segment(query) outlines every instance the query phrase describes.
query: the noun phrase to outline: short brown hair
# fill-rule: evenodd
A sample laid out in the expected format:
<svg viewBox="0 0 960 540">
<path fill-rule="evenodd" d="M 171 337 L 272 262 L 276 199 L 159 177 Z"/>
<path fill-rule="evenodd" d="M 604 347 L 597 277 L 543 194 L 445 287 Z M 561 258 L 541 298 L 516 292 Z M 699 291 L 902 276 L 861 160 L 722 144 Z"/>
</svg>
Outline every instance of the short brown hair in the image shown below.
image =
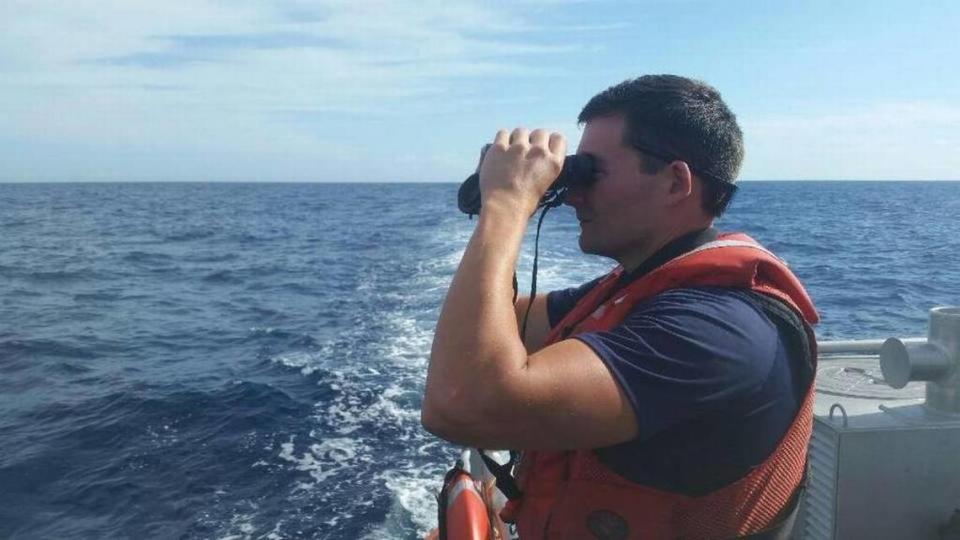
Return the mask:
<svg viewBox="0 0 960 540">
<path fill-rule="evenodd" d="M 744 154 L 742 135 L 735 116 L 723 101 L 718 91 L 704 82 L 674 75 L 645 75 L 613 86 L 594 96 L 585 106 L 577 118 L 581 124 L 598 117 L 620 114 L 624 115 L 626 127 L 624 135 L 624 143 L 642 153 L 646 165 L 654 172 L 673 160 L 684 160 L 704 183 L 704 209 L 712 215 L 720 216 L 728 206 L 736 189 L 735 182 Z"/>
</svg>

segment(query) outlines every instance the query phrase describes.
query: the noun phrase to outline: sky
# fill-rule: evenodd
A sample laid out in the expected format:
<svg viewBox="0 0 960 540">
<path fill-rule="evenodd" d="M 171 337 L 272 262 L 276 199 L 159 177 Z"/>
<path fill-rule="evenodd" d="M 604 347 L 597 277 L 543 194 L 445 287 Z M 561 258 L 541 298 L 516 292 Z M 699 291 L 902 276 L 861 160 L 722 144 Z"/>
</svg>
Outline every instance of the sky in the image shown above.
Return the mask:
<svg viewBox="0 0 960 540">
<path fill-rule="evenodd" d="M 0 182 L 61 181 L 183 181 L 458 182 L 474 169 L 479 149 L 499 128 L 542 127 L 563 132 L 573 153 L 581 133 L 575 118 L 588 99 L 610 85 L 647 73 L 673 73 L 704 80 L 717 88 L 737 116 L 745 136 L 746 153 L 741 180 L 817 179 L 878 180 L 960 180 L 960 1 L 657 1 L 257 0 L 0 0 Z"/>
</svg>

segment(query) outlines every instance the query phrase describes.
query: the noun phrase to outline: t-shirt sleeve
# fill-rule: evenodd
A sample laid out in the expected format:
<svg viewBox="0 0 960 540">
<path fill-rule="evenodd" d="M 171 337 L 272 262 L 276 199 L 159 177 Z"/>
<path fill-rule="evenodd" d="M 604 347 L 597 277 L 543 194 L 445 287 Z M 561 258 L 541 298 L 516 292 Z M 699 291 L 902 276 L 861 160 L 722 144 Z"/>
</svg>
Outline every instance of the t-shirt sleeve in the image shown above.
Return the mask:
<svg viewBox="0 0 960 540">
<path fill-rule="evenodd" d="M 571 311 L 577 302 L 599 283 L 602 278 L 601 276 L 580 286 L 551 292 L 547 295 L 547 309 L 550 328 L 554 327 L 562 320 L 565 315 Z"/>
<path fill-rule="evenodd" d="M 635 411 L 639 430 L 638 440 L 647 439 L 682 422 L 710 415 L 738 411 L 763 386 L 772 368 L 778 348 L 778 332 L 772 322 L 738 290 L 717 288 L 692 288 L 667 291 L 641 304 L 618 326 L 608 331 L 586 333 L 573 336 L 591 347 L 617 379 Z"/>
</svg>

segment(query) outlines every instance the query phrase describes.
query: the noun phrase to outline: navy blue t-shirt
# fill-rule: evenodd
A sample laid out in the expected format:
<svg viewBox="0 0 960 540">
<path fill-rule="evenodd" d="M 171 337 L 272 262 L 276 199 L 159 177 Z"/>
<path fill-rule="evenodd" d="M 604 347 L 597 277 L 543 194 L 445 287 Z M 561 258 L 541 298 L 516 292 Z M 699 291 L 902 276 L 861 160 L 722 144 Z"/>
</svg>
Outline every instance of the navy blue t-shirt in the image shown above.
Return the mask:
<svg viewBox="0 0 960 540">
<path fill-rule="evenodd" d="M 736 481 L 765 460 L 787 431 L 801 403 L 811 374 L 799 367 L 806 359 L 791 361 L 790 342 L 746 290 L 713 287 L 671 289 L 637 305 L 623 323 L 608 331 L 586 333 L 573 336 L 590 346 L 612 372 L 631 403 L 636 416 L 639 435 L 632 441 L 596 450 L 601 460 L 616 472 L 632 481 L 664 490 L 699 496 Z M 552 328 L 598 280 L 579 287 L 548 294 L 548 316 Z"/>
</svg>

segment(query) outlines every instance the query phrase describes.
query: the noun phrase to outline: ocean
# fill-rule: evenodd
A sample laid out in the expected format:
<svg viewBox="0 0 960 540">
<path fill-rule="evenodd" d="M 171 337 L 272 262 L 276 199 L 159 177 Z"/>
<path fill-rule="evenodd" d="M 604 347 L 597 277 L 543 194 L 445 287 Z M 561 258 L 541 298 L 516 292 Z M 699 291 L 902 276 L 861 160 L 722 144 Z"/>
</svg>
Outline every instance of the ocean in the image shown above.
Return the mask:
<svg viewBox="0 0 960 540">
<path fill-rule="evenodd" d="M 459 451 L 420 428 L 419 409 L 433 329 L 444 294 L 475 223 L 457 211 L 455 184 L 380 184 L 54 183 L 50 184 L 0 184 L 0 538 L 415 539 L 435 525 L 435 491 Z M 821 313 L 820 339 L 924 336 L 930 307 L 960 304 L 960 182 L 746 182 L 717 228 L 747 232 L 783 257 L 806 284 Z M 547 215 L 540 241 L 539 291 L 577 285 L 610 269 L 611 261 L 578 253 L 576 217 L 566 206 Z M 522 291 L 528 289 L 533 258 L 531 226 L 518 271 Z"/>
</svg>

